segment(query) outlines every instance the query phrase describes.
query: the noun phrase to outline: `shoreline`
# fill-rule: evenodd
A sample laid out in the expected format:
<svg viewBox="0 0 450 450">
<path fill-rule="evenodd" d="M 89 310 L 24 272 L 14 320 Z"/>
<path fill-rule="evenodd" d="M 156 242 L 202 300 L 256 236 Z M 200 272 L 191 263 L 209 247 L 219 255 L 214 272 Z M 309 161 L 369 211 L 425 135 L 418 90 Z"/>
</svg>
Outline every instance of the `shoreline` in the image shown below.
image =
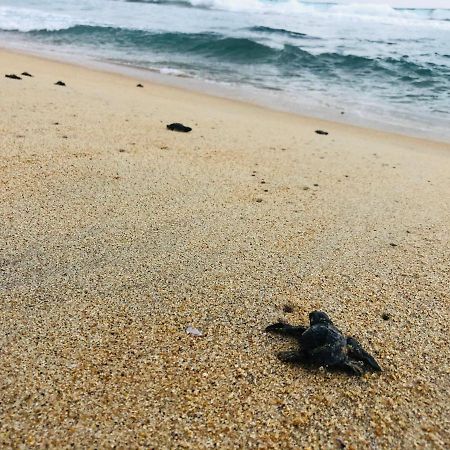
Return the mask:
<svg viewBox="0 0 450 450">
<path fill-rule="evenodd" d="M 444 420 L 449 414 L 448 360 L 450 356 L 449 303 L 450 145 L 270 110 L 259 106 L 152 83 L 136 88 L 139 79 L 0 50 L 0 244 L 0 349 L 2 364 L 0 383 L 0 446 L 6 448 L 252 448 L 445 449 L 450 436 Z M 293 343 L 264 332 L 265 328 L 281 318 L 293 324 L 306 324 L 310 311 L 324 310 L 343 333 L 356 337 L 381 365 L 384 372 L 354 378 L 344 373 L 282 363 L 276 353 L 293 349 Z M 191 133 L 174 133 L 165 127 L 173 121 L 193 127 Z M 4 78 L 4 74 L 24 71 L 35 76 L 18 81 Z M 187 334 L 188 326 L 202 331 L 203 337 Z M 317 128 L 330 134 L 316 135 Z"/>
<path fill-rule="evenodd" d="M 299 105 L 289 100 L 289 94 L 281 91 L 264 90 L 248 86 L 232 86 L 226 83 L 215 82 L 194 78 L 161 73 L 156 69 L 151 69 L 103 60 L 74 53 L 64 55 L 60 52 L 53 53 L 53 49 L 46 50 L 35 48 L 28 42 L 21 46 L 17 43 L 6 46 L 2 44 L 1 49 L 15 53 L 32 56 L 49 60 L 100 71 L 107 73 L 114 73 L 142 81 L 207 95 L 219 98 L 246 103 L 282 113 L 293 114 L 302 118 L 310 118 L 382 132 L 396 134 L 407 137 L 431 140 L 437 142 L 450 143 L 450 135 L 440 134 L 436 135 L 436 131 L 428 132 L 423 129 L 419 130 L 413 124 L 409 126 L 397 124 L 393 125 L 388 122 L 388 116 L 385 121 L 356 116 L 347 110 L 344 116 L 340 108 L 334 107 L 326 109 L 310 103 Z"/>
</svg>

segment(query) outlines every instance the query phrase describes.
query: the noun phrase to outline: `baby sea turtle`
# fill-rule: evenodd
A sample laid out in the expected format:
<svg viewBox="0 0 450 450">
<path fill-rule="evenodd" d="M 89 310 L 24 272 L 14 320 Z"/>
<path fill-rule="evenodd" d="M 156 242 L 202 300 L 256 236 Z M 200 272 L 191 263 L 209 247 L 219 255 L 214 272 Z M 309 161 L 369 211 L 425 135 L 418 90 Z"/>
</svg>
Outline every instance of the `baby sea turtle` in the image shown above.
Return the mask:
<svg viewBox="0 0 450 450">
<path fill-rule="evenodd" d="M 173 131 L 186 133 L 191 131 L 193 129 L 190 127 L 184 126 L 183 124 L 179 123 L 173 123 L 167 125 L 167 129 Z"/>
<path fill-rule="evenodd" d="M 295 338 L 299 344 L 299 349 L 295 351 L 284 352 L 278 353 L 278 358 L 284 362 L 299 363 L 308 363 L 317 366 L 331 367 L 345 370 L 354 375 L 362 375 L 365 370 L 370 369 L 376 371 L 381 371 L 382 369 L 373 357 L 363 349 L 361 345 L 355 338 L 343 335 L 341 331 L 333 325 L 332 321 L 325 312 L 318 311 L 314 311 L 309 314 L 310 326 L 293 326 L 286 323 L 280 322 L 270 325 L 266 329 L 266 331 L 276 333 Z"/>
</svg>

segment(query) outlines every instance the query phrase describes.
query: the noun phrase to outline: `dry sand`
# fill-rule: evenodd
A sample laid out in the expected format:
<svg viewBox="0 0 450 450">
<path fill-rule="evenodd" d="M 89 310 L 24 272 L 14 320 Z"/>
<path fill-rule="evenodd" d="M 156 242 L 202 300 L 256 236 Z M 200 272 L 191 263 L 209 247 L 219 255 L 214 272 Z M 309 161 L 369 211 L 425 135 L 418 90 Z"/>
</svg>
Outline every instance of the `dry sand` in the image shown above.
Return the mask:
<svg viewBox="0 0 450 450">
<path fill-rule="evenodd" d="M 376 449 L 449 448 L 450 145 L 319 121 L 144 82 L 144 89 L 135 88 L 139 80 L 0 51 L 0 362 L 0 447 L 5 448 L 208 448 L 331 448 Z M 325 309 L 343 331 L 356 336 L 383 366 L 385 372 L 359 378 L 281 364 L 275 352 L 293 347 L 291 342 L 263 333 L 265 326 L 283 316 L 293 323 L 305 323 L 310 310 Z M 172 133 L 164 127 L 175 120 L 195 128 L 191 134 Z M 35 76 L 18 81 L 4 78 L 4 74 L 27 70 Z M 206 333 L 202 338 L 187 335 L 184 328 L 191 325 Z M 314 134 L 317 127 L 331 132 L 327 137 Z M 282 313 L 286 304 L 293 306 L 294 313 Z M 56 80 L 66 81 L 66 88 L 53 85 Z"/>
</svg>

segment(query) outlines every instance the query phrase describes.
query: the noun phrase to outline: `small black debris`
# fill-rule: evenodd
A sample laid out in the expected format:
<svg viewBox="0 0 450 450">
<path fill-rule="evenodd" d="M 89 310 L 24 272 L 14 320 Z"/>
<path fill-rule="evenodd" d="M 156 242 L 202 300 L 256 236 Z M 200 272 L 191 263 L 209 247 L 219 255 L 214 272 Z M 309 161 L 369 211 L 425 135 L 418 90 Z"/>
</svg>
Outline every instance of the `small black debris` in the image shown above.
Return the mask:
<svg viewBox="0 0 450 450">
<path fill-rule="evenodd" d="M 66 84 L 62 81 L 56 81 L 58 82 L 54 83 L 55 85 L 60 86 L 66 86 Z"/>
<path fill-rule="evenodd" d="M 257 197 L 256 202 L 260 203 L 264 200 L 262 198 L 258 198 Z"/>
<path fill-rule="evenodd" d="M 32 77 L 34 76 L 29 73 L 25 71 L 26 72 L 22 72 L 21 75 L 23 76 Z"/>
<path fill-rule="evenodd" d="M 390 320 L 391 316 L 389 313 L 383 313 L 382 315 L 382 319 L 386 321 Z"/>
<path fill-rule="evenodd" d="M 283 312 L 286 313 L 292 313 L 294 312 L 294 308 L 290 305 L 287 305 L 287 304 L 283 306 Z"/>
<path fill-rule="evenodd" d="M 136 87 L 141 88 L 145 87 L 143 85 L 139 83 L 139 84 L 136 85 Z"/>
<path fill-rule="evenodd" d="M 312 184 L 316 187 L 317 187 L 320 185 L 316 183 Z"/>
<path fill-rule="evenodd" d="M 325 131 L 321 130 L 316 130 L 315 133 L 321 135 L 328 135 L 329 133 Z"/>
<path fill-rule="evenodd" d="M 15 74 L 6 74 L 5 77 L 8 78 L 16 80 L 20 80 L 23 79 Z"/>
<path fill-rule="evenodd" d="M 390 246 L 393 247 L 397 247 L 398 245 L 399 244 L 391 243 L 390 242 Z"/>
<path fill-rule="evenodd" d="M 59 122 L 54 122 L 53 125 L 59 125 Z"/>
<path fill-rule="evenodd" d="M 192 131 L 192 128 L 182 125 L 184 124 L 178 123 L 174 123 L 167 125 L 167 129 L 172 130 L 170 131 L 182 132 L 186 133 Z"/>
</svg>

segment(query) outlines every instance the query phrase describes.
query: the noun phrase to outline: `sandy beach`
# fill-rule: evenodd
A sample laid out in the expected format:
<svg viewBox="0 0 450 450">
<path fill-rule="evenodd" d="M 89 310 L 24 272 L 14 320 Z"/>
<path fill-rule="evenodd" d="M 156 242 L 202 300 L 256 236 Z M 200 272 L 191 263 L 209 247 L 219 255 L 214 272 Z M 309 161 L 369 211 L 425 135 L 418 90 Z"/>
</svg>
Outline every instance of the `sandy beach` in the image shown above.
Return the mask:
<svg viewBox="0 0 450 450">
<path fill-rule="evenodd" d="M 140 80 L 0 50 L 0 448 L 180 448 L 443 449 L 449 447 L 450 387 L 450 265 L 450 145 L 292 115 Z M 355 336 L 377 359 L 385 371 L 360 377 L 282 364 L 275 353 L 295 347 L 293 342 L 266 334 L 263 328 L 281 318 L 303 325 L 314 308 L 326 311 L 342 331 Z M 194 128 L 189 134 L 169 132 L 165 124 L 179 121 Z M 35 76 L 12 81 L 3 75 L 25 71 Z M 187 325 L 203 331 L 203 338 L 186 334 Z M 315 134 L 317 128 L 329 132 L 327 136 Z M 66 87 L 53 85 L 61 79 Z"/>
</svg>

